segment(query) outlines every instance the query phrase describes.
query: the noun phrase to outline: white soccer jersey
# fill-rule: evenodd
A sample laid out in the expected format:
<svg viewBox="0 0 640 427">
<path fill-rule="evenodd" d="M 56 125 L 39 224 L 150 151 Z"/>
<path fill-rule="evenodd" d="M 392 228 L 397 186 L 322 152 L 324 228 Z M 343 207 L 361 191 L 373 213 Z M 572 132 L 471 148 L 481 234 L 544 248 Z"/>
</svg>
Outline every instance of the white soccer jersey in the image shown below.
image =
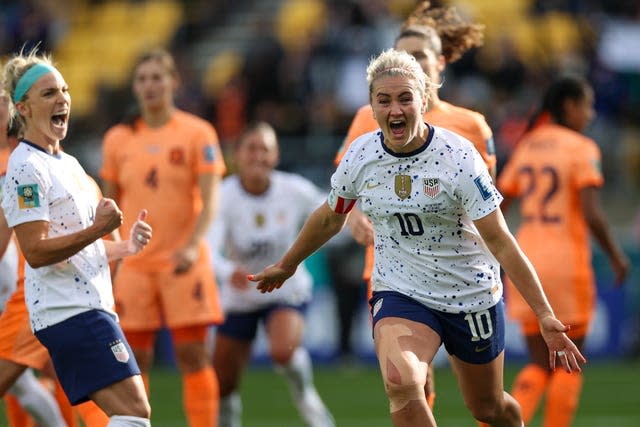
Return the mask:
<svg viewBox="0 0 640 427">
<path fill-rule="evenodd" d="M 313 183 L 298 175 L 277 171 L 272 171 L 270 187 L 264 194 L 258 196 L 247 193 L 242 187 L 238 176 L 231 176 L 224 180 L 221 186 L 219 211 L 207 237 L 213 256 L 213 266 L 221 284 L 221 300 L 226 312 L 246 312 L 255 310 L 272 303 L 300 304 L 311 300 L 312 277 L 302 263 L 295 273 L 278 292 L 261 294 L 252 282 L 249 289 L 239 290 L 231 285 L 230 278 L 237 265 L 242 266 L 252 274 L 261 271 L 267 266 L 276 263 L 293 242 L 308 215 L 323 203 L 326 197 Z"/>
<path fill-rule="evenodd" d="M 329 204 L 336 210 L 359 198 L 361 210 L 372 220 L 374 228 L 375 263 L 372 277 L 373 291 L 391 290 L 405 294 L 433 309 L 453 313 L 475 311 L 496 305 L 502 294 L 499 265 L 484 243 L 473 222 L 498 209 L 502 198 L 494 186 L 481 156 L 469 141 L 458 135 L 439 127 L 432 127 L 426 144 L 414 152 L 403 154 L 392 153 L 383 143 L 383 134 L 379 131 L 367 133 L 354 142 L 333 175 Z"/>
<path fill-rule="evenodd" d="M 97 201 L 95 189 L 77 160 L 68 154 L 51 155 L 40 148 L 22 141 L 10 156 L 6 178 L 3 189 L 2 207 L 10 227 L 33 221 L 45 221 L 49 223 L 48 237 L 52 238 L 73 233 L 89 227 L 93 223 Z M 25 299 L 30 316 L 32 329 L 36 331 L 60 322 L 75 315 L 93 309 L 105 310 L 115 316 L 108 261 L 102 239 L 98 239 L 71 257 L 59 263 L 34 269 L 27 264 L 25 268 Z"/>
</svg>

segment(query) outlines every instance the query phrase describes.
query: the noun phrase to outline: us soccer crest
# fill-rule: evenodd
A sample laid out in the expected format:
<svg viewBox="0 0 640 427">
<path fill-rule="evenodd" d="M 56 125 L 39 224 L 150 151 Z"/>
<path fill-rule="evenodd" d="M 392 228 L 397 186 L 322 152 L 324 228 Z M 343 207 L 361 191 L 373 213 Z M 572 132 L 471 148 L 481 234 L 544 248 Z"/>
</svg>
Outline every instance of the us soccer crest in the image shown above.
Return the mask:
<svg viewBox="0 0 640 427">
<path fill-rule="evenodd" d="M 259 227 L 263 227 L 265 223 L 265 216 L 261 213 L 257 213 L 255 216 L 255 224 Z"/>
<path fill-rule="evenodd" d="M 110 347 L 117 361 L 123 363 L 127 363 L 130 357 L 129 353 L 126 347 L 122 341 L 118 340 L 110 345 Z"/>
<path fill-rule="evenodd" d="M 433 199 L 439 194 L 441 190 L 439 184 L 439 178 L 423 178 L 423 187 L 424 193 L 428 196 Z"/>
<path fill-rule="evenodd" d="M 395 183 L 394 188 L 396 193 L 400 199 L 405 199 L 410 196 L 412 183 L 411 180 L 411 176 L 407 175 L 395 175 Z"/>
</svg>

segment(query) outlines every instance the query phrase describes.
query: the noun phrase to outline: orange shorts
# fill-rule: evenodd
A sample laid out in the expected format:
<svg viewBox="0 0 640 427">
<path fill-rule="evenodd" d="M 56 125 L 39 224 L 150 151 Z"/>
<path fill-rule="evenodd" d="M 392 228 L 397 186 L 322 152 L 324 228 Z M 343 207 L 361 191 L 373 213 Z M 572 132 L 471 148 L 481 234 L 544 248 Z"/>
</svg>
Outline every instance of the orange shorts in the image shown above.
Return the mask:
<svg viewBox="0 0 640 427">
<path fill-rule="evenodd" d="M 41 370 L 45 367 L 49 359 L 49 354 L 45 347 L 41 344 L 33 334 L 30 326 L 29 315 L 24 300 L 24 293 L 21 288 L 11 295 L 0 318 L 0 358 L 33 368 Z"/>
<path fill-rule="evenodd" d="M 212 269 L 206 256 L 201 256 L 187 273 L 177 275 L 172 272 L 148 272 L 129 267 L 126 263 L 121 264 L 114 281 L 114 291 L 116 308 L 123 330 L 136 331 L 157 330 L 162 327 L 177 328 L 196 325 L 221 323 L 224 318 Z"/>
</svg>

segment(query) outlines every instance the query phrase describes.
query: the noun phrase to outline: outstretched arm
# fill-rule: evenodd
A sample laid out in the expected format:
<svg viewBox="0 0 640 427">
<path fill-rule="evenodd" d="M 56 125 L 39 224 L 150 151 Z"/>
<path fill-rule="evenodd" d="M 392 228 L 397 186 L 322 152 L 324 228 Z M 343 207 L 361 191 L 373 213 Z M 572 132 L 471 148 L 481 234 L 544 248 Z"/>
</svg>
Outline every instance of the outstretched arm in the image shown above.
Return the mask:
<svg viewBox="0 0 640 427">
<path fill-rule="evenodd" d="M 543 290 L 535 269 L 523 252 L 510 232 L 500 209 L 496 209 L 494 212 L 474 222 L 488 247 L 536 315 L 540 324 L 541 333 L 549 349 L 549 360 L 551 369 L 555 369 L 556 355 L 563 356 L 559 358 L 567 371 L 575 370 L 580 371 L 579 363 L 586 363 L 586 360 L 577 347 L 564 333 L 570 329 L 564 325 L 556 318 Z"/>
<path fill-rule="evenodd" d="M 276 288 L 280 288 L 285 281 L 294 274 L 299 264 L 308 257 L 342 229 L 347 219 L 348 214 L 337 213 L 332 210 L 326 201 L 310 215 L 291 247 L 276 264 L 268 267 L 258 274 L 248 276 L 248 279 L 254 282 L 258 282 L 257 287 L 263 293 L 272 291 Z"/>
</svg>

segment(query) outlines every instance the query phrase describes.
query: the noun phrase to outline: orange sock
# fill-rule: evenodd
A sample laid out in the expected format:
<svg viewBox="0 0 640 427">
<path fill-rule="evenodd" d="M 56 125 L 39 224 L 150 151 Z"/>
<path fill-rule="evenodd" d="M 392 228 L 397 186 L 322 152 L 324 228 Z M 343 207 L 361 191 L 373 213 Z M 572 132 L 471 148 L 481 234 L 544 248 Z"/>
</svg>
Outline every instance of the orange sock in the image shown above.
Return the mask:
<svg viewBox="0 0 640 427">
<path fill-rule="evenodd" d="M 27 411 L 23 409 L 16 397 L 10 394 L 6 394 L 4 398 L 6 416 L 8 421 L 8 427 L 29 427 L 33 426 L 33 421 Z"/>
<path fill-rule="evenodd" d="M 549 382 L 550 378 L 548 371 L 538 365 L 532 364 L 528 364 L 519 372 L 514 382 L 511 395 L 520 403 L 522 418 L 526 426 L 533 418 L 540 402 Z"/>
<path fill-rule="evenodd" d="M 106 427 L 109 422 L 109 418 L 93 401 L 89 401 L 76 406 L 75 405 L 75 410 L 79 415 L 83 422 L 86 427 Z"/>
<path fill-rule="evenodd" d="M 436 394 L 435 392 L 431 392 L 427 397 L 427 402 L 431 410 L 433 410 L 435 403 Z"/>
<path fill-rule="evenodd" d="M 199 371 L 183 375 L 183 404 L 189 427 L 216 427 L 219 407 L 219 388 L 217 378 L 212 367 L 207 367 Z"/>
<path fill-rule="evenodd" d="M 582 387 L 582 374 L 577 372 L 569 373 L 558 368 L 552 375 L 548 389 L 546 405 L 545 409 L 543 427 L 569 427 L 571 424 L 577 409 Z"/>
<path fill-rule="evenodd" d="M 57 402 L 63 417 L 68 426 L 69 427 L 79 427 L 78 421 L 75 413 L 70 403 L 59 382 L 56 379 L 55 384 L 54 396 Z"/>
</svg>

